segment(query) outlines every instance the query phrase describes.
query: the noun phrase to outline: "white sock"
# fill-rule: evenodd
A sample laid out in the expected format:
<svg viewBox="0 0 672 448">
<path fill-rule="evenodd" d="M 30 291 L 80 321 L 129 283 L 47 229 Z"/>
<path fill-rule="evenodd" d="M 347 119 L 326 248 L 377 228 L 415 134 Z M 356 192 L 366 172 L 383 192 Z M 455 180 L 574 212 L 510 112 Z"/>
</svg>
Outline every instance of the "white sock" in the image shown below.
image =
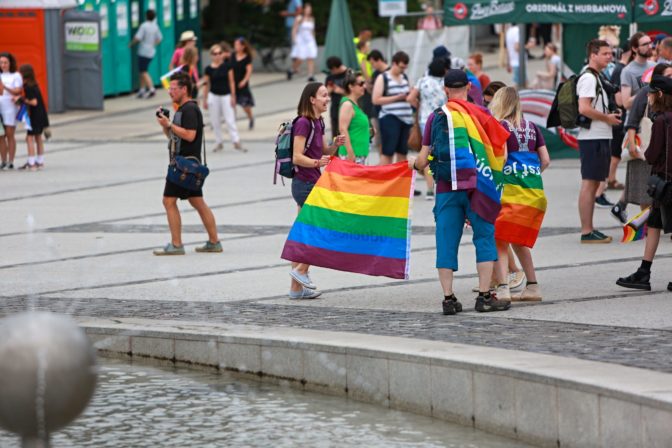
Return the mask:
<svg viewBox="0 0 672 448">
<path fill-rule="evenodd" d="M 32 166 L 33 165 L 35 164 L 35 157 L 33 156 L 29 156 L 28 159 L 28 164 Z"/>
<path fill-rule="evenodd" d="M 43 164 L 44 162 L 44 156 L 42 155 L 38 155 L 36 159 L 36 162 L 40 164 Z"/>
</svg>

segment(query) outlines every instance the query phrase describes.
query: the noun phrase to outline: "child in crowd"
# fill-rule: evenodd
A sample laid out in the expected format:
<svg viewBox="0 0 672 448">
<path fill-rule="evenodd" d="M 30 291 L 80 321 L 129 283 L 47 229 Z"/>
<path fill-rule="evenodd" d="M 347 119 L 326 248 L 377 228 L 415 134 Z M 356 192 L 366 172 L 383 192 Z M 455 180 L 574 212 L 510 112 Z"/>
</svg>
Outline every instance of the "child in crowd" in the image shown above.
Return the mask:
<svg viewBox="0 0 672 448">
<path fill-rule="evenodd" d="M 28 114 L 30 121 L 30 128 L 27 132 L 26 140 L 28 151 L 28 161 L 18 169 L 34 171 L 44 167 L 44 144 L 42 135 L 44 131 L 49 125 L 47 112 L 40 89 L 36 81 L 34 70 L 30 64 L 20 66 L 19 71 L 23 79 L 24 102 L 28 109 Z"/>
</svg>

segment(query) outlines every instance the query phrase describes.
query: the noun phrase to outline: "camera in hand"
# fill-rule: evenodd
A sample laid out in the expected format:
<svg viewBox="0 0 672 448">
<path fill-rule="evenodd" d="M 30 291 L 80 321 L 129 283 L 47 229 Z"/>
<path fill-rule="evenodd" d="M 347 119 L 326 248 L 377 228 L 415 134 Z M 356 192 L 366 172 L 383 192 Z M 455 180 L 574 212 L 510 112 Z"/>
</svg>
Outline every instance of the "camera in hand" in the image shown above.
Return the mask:
<svg viewBox="0 0 672 448">
<path fill-rule="evenodd" d="M 156 115 L 158 118 L 160 114 L 161 114 L 167 118 L 171 117 L 170 116 L 170 112 L 169 109 L 161 107 L 160 109 L 156 111 Z"/>
</svg>

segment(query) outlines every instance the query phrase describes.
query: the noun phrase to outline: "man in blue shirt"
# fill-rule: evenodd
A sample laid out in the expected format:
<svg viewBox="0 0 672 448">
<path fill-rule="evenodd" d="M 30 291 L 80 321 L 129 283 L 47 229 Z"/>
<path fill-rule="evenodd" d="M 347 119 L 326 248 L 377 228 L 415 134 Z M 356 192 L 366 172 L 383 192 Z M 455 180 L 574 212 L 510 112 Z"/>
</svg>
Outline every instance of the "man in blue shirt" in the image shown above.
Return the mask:
<svg viewBox="0 0 672 448">
<path fill-rule="evenodd" d="M 289 0 L 287 6 L 286 10 L 281 11 L 280 15 L 285 18 L 285 24 L 286 30 L 287 40 L 290 46 L 292 45 L 292 30 L 294 23 L 296 17 L 302 14 L 302 10 L 303 4 L 302 0 Z"/>
</svg>

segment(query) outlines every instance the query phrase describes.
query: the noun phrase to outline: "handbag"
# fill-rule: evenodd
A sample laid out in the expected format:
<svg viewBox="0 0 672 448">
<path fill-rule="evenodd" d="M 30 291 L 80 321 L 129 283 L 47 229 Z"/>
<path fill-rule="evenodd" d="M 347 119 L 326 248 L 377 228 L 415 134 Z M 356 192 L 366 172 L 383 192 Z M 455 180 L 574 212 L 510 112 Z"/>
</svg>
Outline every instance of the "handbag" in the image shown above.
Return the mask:
<svg viewBox="0 0 672 448">
<path fill-rule="evenodd" d="M 410 130 L 409 137 L 407 143 L 408 148 L 414 151 L 420 151 L 422 144 L 422 133 L 419 125 L 417 113 L 416 112 L 414 122 Z"/>
<path fill-rule="evenodd" d="M 185 157 L 175 154 L 175 140 L 171 137 L 170 152 L 170 161 L 168 167 L 167 180 L 176 185 L 191 191 L 197 191 L 201 189 L 209 173 L 207 165 L 205 141 L 205 137 L 203 134 L 203 164 L 201 164 L 197 158 L 192 156 Z"/>
<path fill-rule="evenodd" d="M 666 178 L 664 179 L 657 174 L 652 174 L 647 181 L 647 194 L 653 199 L 663 205 L 668 205 L 672 204 L 672 183 L 667 178 L 667 173 L 669 170 L 668 162 L 670 149 L 668 140 L 669 124 L 665 113 L 662 114 L 665 122 L 665 166 Z"/>
</svg>

